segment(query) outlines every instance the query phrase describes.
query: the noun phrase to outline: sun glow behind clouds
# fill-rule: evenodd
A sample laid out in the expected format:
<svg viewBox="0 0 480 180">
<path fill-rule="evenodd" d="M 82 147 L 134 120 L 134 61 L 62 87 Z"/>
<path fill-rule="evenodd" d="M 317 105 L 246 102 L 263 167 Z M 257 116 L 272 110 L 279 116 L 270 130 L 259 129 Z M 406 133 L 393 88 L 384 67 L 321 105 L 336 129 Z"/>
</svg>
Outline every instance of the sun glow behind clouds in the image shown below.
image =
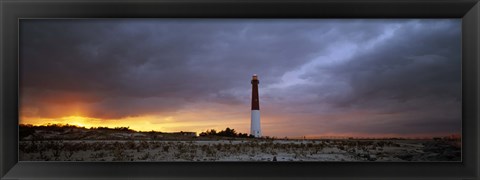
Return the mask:
<svg viewBox="0 0 480 180">
<path fill-rule="evenodd" d="M 50 124 L 66 124 L 80 126 L 87 128 L 94 127 L 108 127 L 112 128 L 119 127 L 128 127 L 131 129 L 139 131 L 148 131 L 175 132 L 184 131 L 200 133 L 210 129 L 222 130 L 228 127 L 234 129 L 238 132 L 245 133 L 249 131 L 249 122 L 248 109 L 242 110 L 241 112 L 233 111 L 225 111 L 220 113 L 213 109 L 205 109 L 201 110 L 194 108 L 190 109 L 184 110 L 163 115 L 149 115 L 133 116 L 117 119 L 105 119 L 74 115 L 55 118 L 29 117 L 25 116 L 19 119 L 21 124 L 43 125 Z"/>
<path fill-rule="evenodd" d="M 128 127 L 135 130 L 140 131 L 149 131 L 153 130 L 166 132 L 171 131 L 171 123 L 175 123 L 174 122 L 172 117 L 165 117 L 165 124 L 153 124 L 152 121 L 158 121 L 162 117 L 150 116 L 146 116 L 130 117 L 119 119 L 102 119 L 90 117 L 76 116 L 65 116 L 67 117 L 55 118 L 39 118 L 23 117 L 21 121 L 22 124 L 42 125 L 51 124 L 66 124 L 79 126 L 87 128 L 94 127 L 108 127 L 112 128 L 117 127 Z"/>
</svg>

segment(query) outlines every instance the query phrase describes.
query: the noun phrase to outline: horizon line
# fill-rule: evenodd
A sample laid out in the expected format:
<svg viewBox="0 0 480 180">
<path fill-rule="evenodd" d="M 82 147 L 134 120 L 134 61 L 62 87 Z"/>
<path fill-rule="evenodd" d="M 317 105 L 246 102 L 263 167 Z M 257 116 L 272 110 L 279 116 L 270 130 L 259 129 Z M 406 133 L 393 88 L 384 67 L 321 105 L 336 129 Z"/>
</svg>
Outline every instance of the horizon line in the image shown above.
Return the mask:
<svg viewBox="0 0 480 180">
<path fill-rule="evenodd" d="M 366 139 L 423 139 L 444 138 L 461 139 L 462 137 L 461 133 L 447 133 L 444 135 L 436 135 L 438 136 L 433 135 L 427 136 L 428 135 L 418 136 L 387 136 L 383 135 L 375 136 L 359 136 L 337 135 L 314 135 L 292 136 L 285 136 L 281 137 L 277 136 L 262 136 L 262 138 L 283 139 L 302 140 L 302 139 L 306 140 L 325 139 L 359 139 L 357 140 Z M 81 126 L 73 124 L 55 123 L 47 123 L 40 125 L 28 124 L 18 123 L 19 126 L 23 125 L 36 127 L 43 126 L 48 126 L 57 125 L 61 127 L 69 126 L 79 128 L 89 129 L 98 128 L 107 128 L 111 129 L 120 128 L 126 128 L 135 132 L 151 132 L 166 133 L 193 132 L 198 134 L 202 132 L 190 131 L 163 131 L 149 130 L 145 131 L 132 129 L 129 127 L 125 127 L 119 126 L 113 127 L 103 126 L 89 127 Z M 237 133 L 248 134 L 248 133 L 237 132 Z M 227 128 L 233 129 L 235 128 L 226 127 Z M 216 130 L 214 129 L 207 129 L 210 130 Z M 222 129 L 218 130 L 222 132 Z"/>
</svg>

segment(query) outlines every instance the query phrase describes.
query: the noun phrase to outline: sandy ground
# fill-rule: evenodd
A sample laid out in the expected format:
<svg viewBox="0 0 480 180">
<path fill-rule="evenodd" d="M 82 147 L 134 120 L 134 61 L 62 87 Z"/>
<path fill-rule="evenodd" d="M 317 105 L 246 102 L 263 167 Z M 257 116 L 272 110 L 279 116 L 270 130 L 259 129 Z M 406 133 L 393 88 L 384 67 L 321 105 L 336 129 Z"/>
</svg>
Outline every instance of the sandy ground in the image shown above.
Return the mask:
<svg viewBox="0 0 480 180">
<path fill-rule="evenodd" d="M 387 161 L 391 162 L 404 161 L 461 161 L 461 149 L 458 142 L 426 140 L 289 140 L 248 139 L 244 140 L 220 140 L 202 141 L 198 140 L 184 141 L 159 141 L 137 140 L 73 140 L 19 141 L 19 161 L 25 161 L 276 161 Z"/>
</svg>

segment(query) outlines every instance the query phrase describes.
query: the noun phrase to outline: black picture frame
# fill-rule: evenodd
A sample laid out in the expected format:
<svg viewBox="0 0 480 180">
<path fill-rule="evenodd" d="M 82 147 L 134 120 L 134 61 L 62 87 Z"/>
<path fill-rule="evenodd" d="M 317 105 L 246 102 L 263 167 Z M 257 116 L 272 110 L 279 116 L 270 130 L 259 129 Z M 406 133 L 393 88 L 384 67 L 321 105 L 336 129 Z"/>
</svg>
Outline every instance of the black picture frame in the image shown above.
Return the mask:
<svg viewBox="0 0 480 180">
<path fill-rule="evenodd" d="M 236 1 L 232 0 L 167 0 L 159 1 L 145 0 L 139 1 L 128 0 L 0 0 L 1 42 L 0 55 L 0 71 L 0 179 L 145 179 L 149 178 L 162 179 L 176 178 L 189 179 L 358 179 L 479 179 L 480 155 L 479 91 L 480 47 L 480 4 L 478 0 L 317 0 L 255 0 Z M 90 162 L 18 162 L 18 51 L 18 18 L 462 18 L 462 162 L 342 162 L 205 162 Z"/>
</svg>

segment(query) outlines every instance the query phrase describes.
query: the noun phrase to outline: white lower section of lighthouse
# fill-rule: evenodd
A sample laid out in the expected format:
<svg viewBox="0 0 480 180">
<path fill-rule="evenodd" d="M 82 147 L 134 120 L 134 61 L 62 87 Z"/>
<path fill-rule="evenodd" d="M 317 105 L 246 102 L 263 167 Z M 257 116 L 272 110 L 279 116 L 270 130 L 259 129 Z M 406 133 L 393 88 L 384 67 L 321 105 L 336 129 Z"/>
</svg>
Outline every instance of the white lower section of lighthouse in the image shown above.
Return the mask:
<svg viewBox="0 0 480 180">
<path fill-rule="evenodd" d="M 260 137 L 262 136 L 260 124 L 260 111 L 258 110 L 252 110 L 251 113 L 251 130 L 250 134 L 256 137 Z"/>
</svg>

